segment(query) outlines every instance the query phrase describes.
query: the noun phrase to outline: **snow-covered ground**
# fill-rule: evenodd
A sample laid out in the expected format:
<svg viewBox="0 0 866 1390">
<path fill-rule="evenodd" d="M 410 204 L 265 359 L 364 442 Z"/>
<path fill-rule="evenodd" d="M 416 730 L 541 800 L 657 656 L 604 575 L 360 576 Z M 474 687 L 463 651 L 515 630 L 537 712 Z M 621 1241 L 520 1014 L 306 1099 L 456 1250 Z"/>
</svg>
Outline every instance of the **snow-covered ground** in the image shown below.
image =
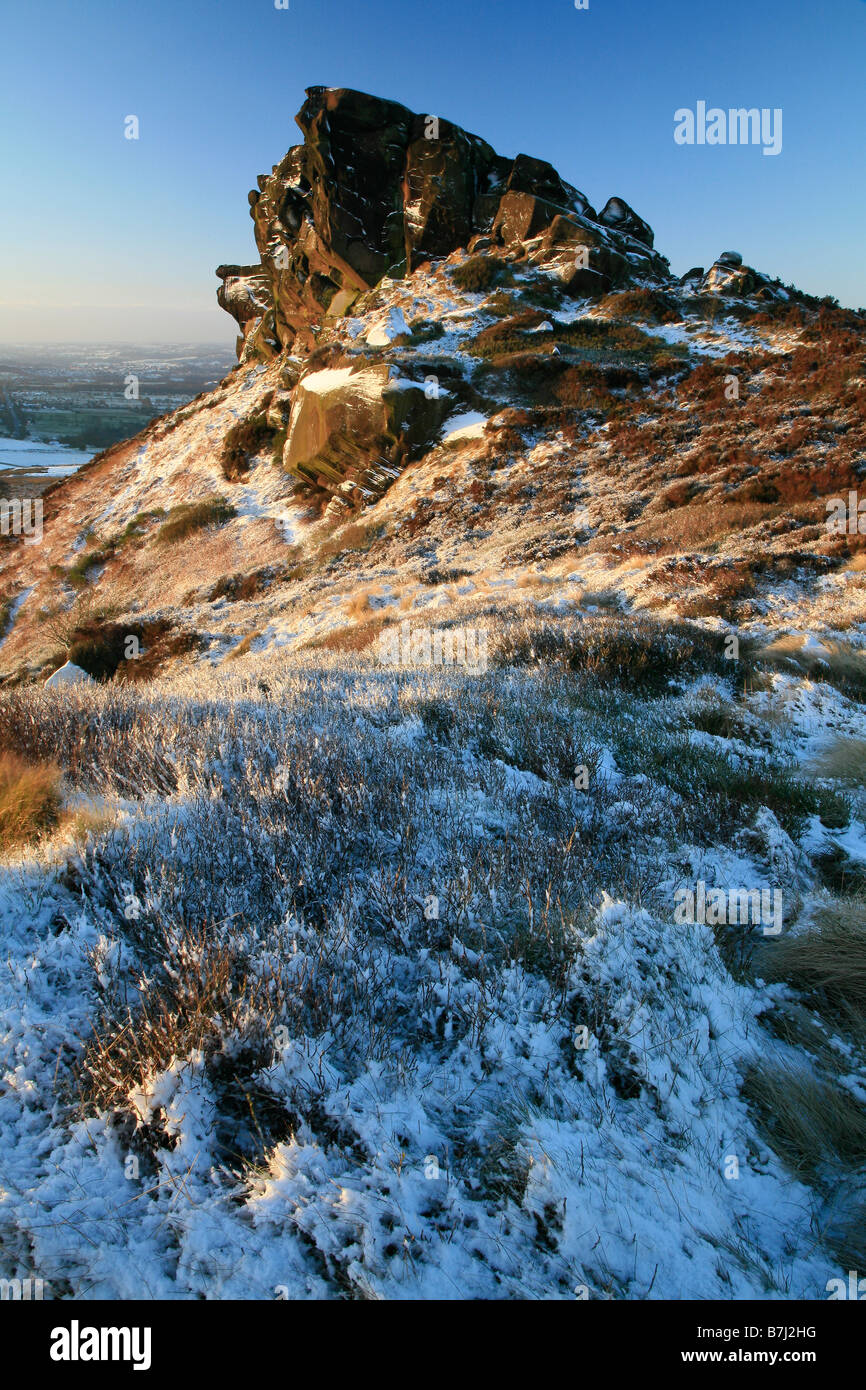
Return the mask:
<svg viewBox="0 0 866 1390">
<path fill-rule="evenodd" d="M 0 468 L 10 468 L 31 469 L 45 473 L 52 477 L 62 477 L 74 472 L 92 457 L 93 453 L 68 447 L 56 442 L 46 442 L 30 439 L 15 439 L 3 437 L 0 441 Z"/>
<path fill-rule="evenodd" d="M 666 701 L 644 702 L 542 672 L 381 671 L 373 665 L 305 664 L 283 653 L 190 672 L 145 695 L 79 687 L 29 696 L 40 749 L 87 746 L 74 799 L 104 818 L 84 847 L 58 835 L 37 857 L 9 858 L 0 876 L 2 1091 L 0 1095 L 0 1253 L 5 1277 L 42 1276 L 56 1296 L 127 1298 L 822 1298 L 841 1265 L 823 1234 L 840 1195 L 789 1173 L 741 1091 L 752 1065 L 809 1059 L 765 1025 L 787 989 L 734 966 L 730 948 L 709 925 L 676 922 L 672 894 L 681 882 L 784 885 L 787 931 L 824 897 L 808 852 L 832 839 L 864 857 L 862 810 L 833 832 L 813 814 L 785 831 L 768 807 L 715 823 L 696 788 L 667 774 L 684 744 L 723 753 L 734 770 L 784 755 L 801 768 L 833 739 L 866 733 L 863 711 L 829 689 L 784 677 L 743 703 L 722 684 L 698 681 Z M 839 1084 L 864 1097 L 863 1053 L 825 1033 L 841 1059 Z M 723 707 L 739 724 L 728 739 L 702 732 L 699 715 Z"/>
</svg>

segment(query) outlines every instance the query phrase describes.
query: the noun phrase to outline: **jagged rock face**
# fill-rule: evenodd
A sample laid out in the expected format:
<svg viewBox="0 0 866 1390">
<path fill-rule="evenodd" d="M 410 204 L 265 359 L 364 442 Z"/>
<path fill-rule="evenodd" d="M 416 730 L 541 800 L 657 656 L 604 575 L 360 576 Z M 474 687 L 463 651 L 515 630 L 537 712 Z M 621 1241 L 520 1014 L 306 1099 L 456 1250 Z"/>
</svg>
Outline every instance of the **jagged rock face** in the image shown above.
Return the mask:
<svg viewBox="0 0 866 1390">
<path fill-rule="evenodd" d="M 550 163 L 521 154 L 512 160 L 498 155 L 488 143 L 445 120 L 413 112 L 399 104 L 347 89 L 311 88 L 297 118 L 305 143 L 294 147 L 250 195 L 260 266 L 220 266 L 219 302 L 240 324 L 239 356 L 266 360 L 286 348 L 309 352 L 322 325 L 345 314 L 356 299 L 388 276 L 403 277 L 426 260 L 447 256 L 481 233 L 506 246 L 532 239 L 564 219 L 571 231 L 559 239 L 591 246 L 588 264 L 578 269 L 574 293 L 602 293 L 623 280 L 630 267 L 638 276 L 667 277 L 667 263 L 652 253 L 653 232 L 622 199 L 611 198 L 599 216 L 582 193 L 562 180 Z"/>
<path fill-rule="evenodd" d="M 447 395 L 430 397 L 421 383 L 400 374 L 382 355 L 409 343 L 413 332 L 396 310 L 325 362 L 321 355 L 339 336 L 338 320 L 366 313 L 364 299 L 388 276 L 395 282 L 458 252 L 540 269 L 569 297 L 599 296 L 625 283 L 670 281 L 669 264 L 653 251 L 653 231 L 621 198 L 611 198 L 600 213 L 547 162 L 524 154 L 505 159 L 483 140 L 446 120 L 413 112 L 399 104 L 349 89 L 311 88 L 296 120 L 304 136 L 249 196 L 260 264 L 220 266 L 218 301 L 239 323 L 238 355 L 242 361 L 281 359 L 290 393 L 271 407 L 274 427 L 285 432 L 284 469 L 332 493 L 334 504 L 357 504 L 377 494 L 404 465 L 434 444 L 447 409 Z M 444 370 L 437 360 L 431 369 L 437 378 Z"/>
<path fill-rule="evenodd" d="M 235 318 L 243 333 L 236 342 L 239 358 L 246 347 L 255 350 L 258 355 L 266 357 L 279 352 L 281 346 L 275 334 L 271 285 L 261 264 L 252 266 L 223 265 L 217 268 L 217 275 L 224 281 L 217 293 L 218 304 Z"/>
<path fill-rule="evenodd" d="M 530 263 L 545 265 L 559 280 L 564 290 L 571 296 L 578 297 L 602 295 L 627 281 L 633 263 L 623 251 L 618 250 L 604 230 L 588 221 L 557 214 L 542 235 L 538 247 L 528 254 Z"/>
</svg>

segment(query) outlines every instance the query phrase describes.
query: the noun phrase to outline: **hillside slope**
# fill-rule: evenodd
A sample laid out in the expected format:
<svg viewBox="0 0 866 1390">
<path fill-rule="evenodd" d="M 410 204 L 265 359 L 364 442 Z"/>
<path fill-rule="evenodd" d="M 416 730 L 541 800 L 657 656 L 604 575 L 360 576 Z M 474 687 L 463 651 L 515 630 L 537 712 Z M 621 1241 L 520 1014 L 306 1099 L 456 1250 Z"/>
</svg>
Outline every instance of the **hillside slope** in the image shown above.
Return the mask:
<svg viewBox="0 0 866 1390">
<path fill-rule="evenodd" d="M 0 647 L 0 669 L 8 681 L 51 672 L 74 639 L 76 617 L 156 623 L 187 634 L 177 645 L 217 659 L 246 637 L 256 648 L 320 639 L 357 620 L 359 584 L 385 616 L 458 599 L 443 577 L 460 575 L 460 597 L 485 595 L 491 581 L 574 604 L 587 589 L 617 596 L 621 605 L 673 615 L 714 617 L 745 628 L 848 629 L 860 599 L 859 532 L 829 533 L 826 502 L 857 488 L 864 464 L 864 320 L 746 268 L 733 253 L 676 281 L 652 247 L 652 232 L 619 198 L 599 214 L 539 160 L 502 161 L 475 138 L 441 122 L 439 142 L 424 139 L 424 118 L 352 93 L 314 89 L 299 119 L 306 137 L 251 197 L 262 263 L 243 278 L 221 269 L 221 300 L 241 319 L 240 366 L 224 384 L 48 490 L 41 546 L 8 537 L 1 548 L 0 583 L 11 628 Z M 380 172 L 354 214 L 363 233 L 346 248 L 334 220 L 353 139 Z M 409 142 L 397 168 L 379 168 L 386 115 Z M 437 172 L 443 160 L 463 189 L 464 215 L 445 217 L 454 190 Z M 403 197 L 400 237 L 382 225 L 381 204 Z M 188 526 L 163 527 L 201 503 Z"/>
</svg>

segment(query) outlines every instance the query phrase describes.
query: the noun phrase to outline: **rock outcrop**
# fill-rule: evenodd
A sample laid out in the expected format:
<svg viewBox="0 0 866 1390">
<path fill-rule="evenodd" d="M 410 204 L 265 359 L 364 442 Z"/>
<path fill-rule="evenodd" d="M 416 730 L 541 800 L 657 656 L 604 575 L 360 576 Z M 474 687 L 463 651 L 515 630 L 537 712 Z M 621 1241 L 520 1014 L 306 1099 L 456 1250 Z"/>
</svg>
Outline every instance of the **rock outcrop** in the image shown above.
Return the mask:
<svg viewBox="0 0 866 1390">
<path fill-rule="evenodd" d="M 445 394 L 428 395 L 420 384 L 401 378 L 391 365 L 382 362 L 363 365 L 360 369 L 345 367 L 314 372 L 303 378 L 295 391 L 284 454 L 286 469 L 339 495 L 343 501 L 356 502 L 377 494 L 398 471 L 403 458 L 429 441 L 447 413 L 450 404 Z"/>
<path fill-rule="evenodd" d="M 223 282 L 217 293 L 218 304 L 233 316 L 242 330 L 237 342 L 238 355 L 275 356 L 281 349 L 275 332 L 271 285 L 262 264 L 249 266 L 221 265 L 215 273 Z"/>
<path fill-rule="evenodd" d="M 343 315 L 385 276 L 401 278 L 428 260 L 447 256 L 479 234 L 490 235 L 495 244 L 512 247 L 555 229 L 558 243 L 588 247 L 573 282 L 574 293 L 602 293 L 630 278 L 668 278 L 667 262 L 652 252 L 653 232 L 621 198 L 610 198 L 601 214 L 547 162 L 521 154 L 512 159 L 498 155 L 487 142 L 444 119 L 412 112 L 402 105 L 348 89 L 310 88 L 297 120 L 305 138 L 267 175 L 260 176 L 250 200 L 261 264 L 253 266 L 220 266 L 219 302 L 240 324 L 239 357 L 267 360 L 286 348 L 309 352 L 322 325 Z"/>
<path fill-rule="evenodd" d="M 525 155 L 503 158 L 485 141 L 446 120 L 350 89 L 311 88 L 296 120 L 304 136 L 249 196 L 260 263 L 219 266 L 218 302 L 239 323 L 238 355 L 241 362 L 281 360 L 285 387 L 268 420 L 285 438 L 282 455 L 285 470 L 332 493 L 336 507 L 361 503 L 382 492 L 406 461 L 429 449 L 454 401 L 447 390 L 431 392 L 396 366 L 393 351 L 413 341 L 413 331 L 394 307 L 334 358 L 325 352 L 341 318 L 367 312 L 371 292 L 387 277 L 396 282 L 465 249 L 501 268 L 502 259 L 542 270 L 565 297 L 599 296 L 620 285 L 669 281 L 669 264 L 654 252 L 652 229 L 620 198 L 611 198 L 600 213 L 546 161 Z M 437 381 L 444 368 L 434 359 L 428 369 Z"/>
<path fill-rule="evenodd" d="M 654 246 L 654 231 L 622 197 L 612 196 L 599 211 L 548 162 L 522 153 L 511 159 L 451 122 L 354 90 L 313 87 L 296 119 L 304 137 L 249 194 L 259 263 L 220 266 L 218 301 L 239 323 L 238 354 L 241 362 L 278 363 L 278 382 L 266 415 L 285 471 L 331 495 L 331 515 L 374 501 L 403 469 L 438 445 L 446 418 L 461 409 L 491 418 L 508 405 L 592 398 L 579 381 L 599 364 L 598 328 L 571 331 L 572 300 L 629 302 L 633 312 L 680 314 L 678 303 L 716 319 L 753 300 L 752 310 L 783 307 L 789 298 L 780 283 L 746 265 L 738 251 L 723 251 L 709 269 L 695 267 L 678 281 Z M 607 369 L 621 372 L 620 348 L 635 371 L 641 350 L 607 335 Z M 474 337 L 465 333 L 466 313 L 482 318 Z"/>
</svg>

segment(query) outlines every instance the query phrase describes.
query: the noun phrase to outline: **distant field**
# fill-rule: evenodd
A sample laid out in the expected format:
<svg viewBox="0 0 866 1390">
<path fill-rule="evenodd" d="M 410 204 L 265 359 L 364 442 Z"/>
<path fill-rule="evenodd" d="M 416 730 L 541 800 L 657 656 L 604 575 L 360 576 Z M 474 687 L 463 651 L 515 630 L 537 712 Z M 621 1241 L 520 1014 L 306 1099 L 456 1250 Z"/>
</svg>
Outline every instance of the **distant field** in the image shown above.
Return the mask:
<svg viewBox="0 0 866 1390">
<path fill-rule="evenodd" d="M 64 444 L 78 448 L 102 448 L 135 435 L 158 413 L 154 409 L 135 407 L 118 408 L 47 409 L 42 411 L 28 412 L 27 425 L 30 436 L 46 439 L 55 439 Z"/>
<path fill-rule="evenodd" d="M 0 468 L 0 498 L 7 500 L 34 498 L 40 496 L 56 478 L 50 472 L 36 472 L 24 469 Z"/>
</svg>

